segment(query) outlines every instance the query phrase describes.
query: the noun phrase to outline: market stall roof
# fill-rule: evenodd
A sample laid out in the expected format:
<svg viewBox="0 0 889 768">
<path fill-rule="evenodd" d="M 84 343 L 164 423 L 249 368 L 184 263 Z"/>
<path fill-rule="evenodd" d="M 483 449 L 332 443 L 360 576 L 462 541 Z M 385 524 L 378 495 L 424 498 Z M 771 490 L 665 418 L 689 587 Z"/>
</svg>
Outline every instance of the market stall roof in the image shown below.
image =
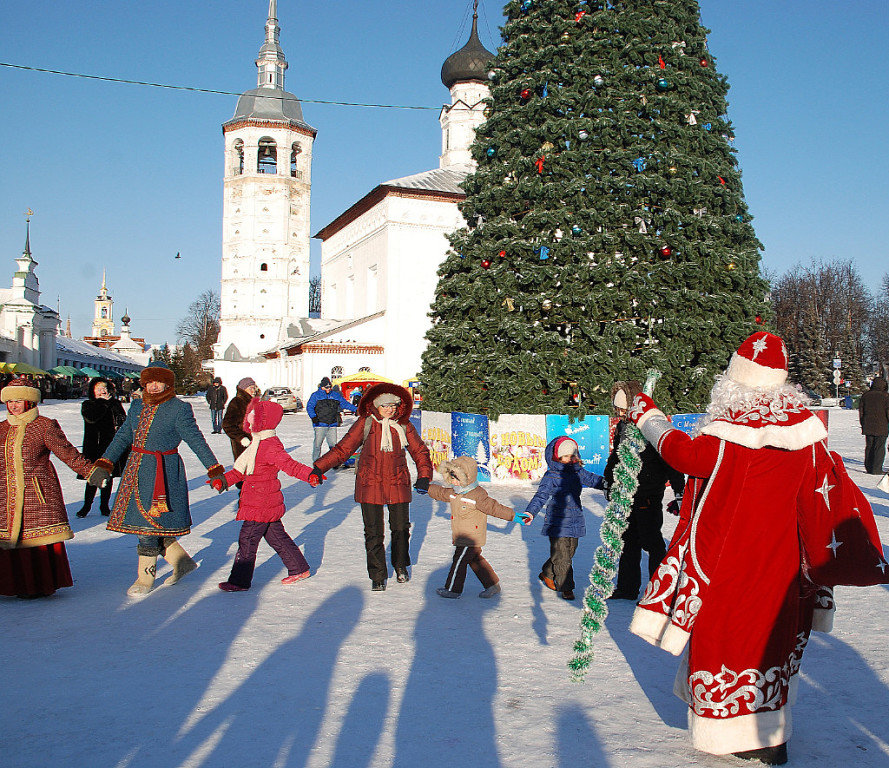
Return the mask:
<svg viewBox="0 0 889 768">
<path fill-rule="evenodd" d="M 18 362 L 20 363 L 6 364 L 10 370 L 10 371 L 18 374 L 41 375 L 46 375 L 49 373 L 44 370 L 23 362 Z"/>
<path fill-rule="evenodd" d="M 95 377 L 102 377 L 105 375 L 103 373 L 89 366 L 85 366 L 81 368 L 80 367 L 79 371 L 81 375 L 85 375 L 92 378 Z"/>
<path fill-rule="evenodd" d="M 341 385 L 345 383 L 360 382 L 375 382 L 394 383 L 392 380 L 369 371 L 365 371 L 349 375 L 350 376 L 341 377 L 333 380 L 332 383 L 336 385 Z"/>
</svg>

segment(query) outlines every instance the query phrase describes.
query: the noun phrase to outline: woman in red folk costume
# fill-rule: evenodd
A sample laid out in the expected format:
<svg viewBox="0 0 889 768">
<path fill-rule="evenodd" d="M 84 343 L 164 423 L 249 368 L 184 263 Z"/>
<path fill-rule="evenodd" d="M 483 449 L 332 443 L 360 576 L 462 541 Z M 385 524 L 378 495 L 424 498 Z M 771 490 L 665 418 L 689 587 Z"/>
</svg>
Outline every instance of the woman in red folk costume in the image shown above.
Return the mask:
<svg viewBox="0 0 889 768">
<path fill-rule="evenodd" d="M 648 395 L 636 396 L 628 416 L 670 465 L 689 475 L 678 527 L 666 555 L 634 613 L 630 631 L 675 655 L 684 653 L 674 689 L 689 705 L 689 727 L 693 745 L 701 751 L 757 759 L 766 764 L 783 764 L 787 759 L 786 743 L 791 733 L 790 705 L 795 696 L 796 676 L 811 629 L 829 631 L 832 621 L 832 586 L 889 583 L 889 573 L 869 504 L 847 474 L 839 456 L 827 450 L 824 424 L 806 406 L 806 399 L 787 383 L 787 353 L 782 339 L 762 331 L 749 337 L 733 356 L 726 373 L 717 379 L 707 411 L 693 438 L 673 428 Z"/>
</svg>

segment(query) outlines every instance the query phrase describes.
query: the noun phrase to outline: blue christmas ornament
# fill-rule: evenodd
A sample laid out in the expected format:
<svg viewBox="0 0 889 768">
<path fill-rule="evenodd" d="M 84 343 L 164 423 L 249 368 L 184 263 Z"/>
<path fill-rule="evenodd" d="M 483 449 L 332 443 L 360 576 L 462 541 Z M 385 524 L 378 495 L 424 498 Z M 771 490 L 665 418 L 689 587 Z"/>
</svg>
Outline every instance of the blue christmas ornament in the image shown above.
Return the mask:
<svg viewBox="0 0 889 768">
<path fill-rule="evenodd" d="M 570 150 L 570 144 L 571 144 L 570 140 L 567 140 L 565 141 L 566 149 Z"/>
<path fill-rule="evenodd" d="M 487 157 L 491 158 L 495 156 L 496 152 L 496 148 L 492 146 L 487 148 L 486 153 Z"/>
<path fill-rule="evenodd" d="M 542 260 L 547 260 L 549 257 L 549 251 L 550 249 L 546 246 L 542 246 L 538 249 L 539 259 Z"/>
<path fill-rule="evenodd" d="M 665 78 L 660 78 L 656 83 L 656 89 L 662 92 L 668 90 L 670 86 L 669 81 Z"/>
<path fill-rule="evenodd" d="M 742 223 L 744 222 L 744 216 L 741 214 L 736 214 L 735 218 L 737 222 Z"/>
<path fill-rule="evenodd" d="M 541 98 L 546 98 L 548 94 L 548 80 L 544 85 L 541 96 L 543 97 Z"/>
<path fill-rule="evenodd" d="M 712 129 L 712 124 L 710 123 L 705 123 L 703 126 L 704 129 L 708 131 L 711 131 Z"/>
<path fill-rule="evenodd" d="M 582 232 L 582 228 L 576 224 L 572 226 L 571 230 L 573 235 L 577 236 L 581 234 Z"/>
<path fill-rule="evenodd" d="M 644 158 L 640 157 L 636 159 L 632 162 L 638 173 L 644 170 L 646 166 L 646 162 Z"/>
<path fill-rule="evenodd" d="M 533 1 L 531 0 L 523 0 L 522 4 L 521 5 L 521 9 L 526 12 L 531 9 L 533 5 Z"/>
</svg>

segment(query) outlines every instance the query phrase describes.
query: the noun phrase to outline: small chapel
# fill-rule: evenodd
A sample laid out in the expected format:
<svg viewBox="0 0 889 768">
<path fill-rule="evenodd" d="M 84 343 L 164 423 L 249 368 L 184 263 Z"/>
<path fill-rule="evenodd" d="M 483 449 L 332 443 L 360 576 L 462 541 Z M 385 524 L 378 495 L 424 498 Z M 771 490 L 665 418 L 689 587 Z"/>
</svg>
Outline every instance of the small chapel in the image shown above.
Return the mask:
<svg viewBox="0 0 889 768">
<path fill-rule="evenodd" d="M 489 98 L 488 64 L 494 55 L 479 41 L 477 0 L 474 4 L 470 37 L 464 46 L 445 60 L 440 76 L 451 97 L 438 114 L 443 146 L 437 168 L 380 183 L 313 235 L 321 241 L 321 314 L 316 318 L 309 317 L 309 261 L 312 146 L 317 133 L 304 119 L 300 101 L 283 87 L 287 62 L 280 44 L 276 0 L 270 0 L 264 40 L 257 59 L 257 87 L 240 96 L 233 118 L 222 125 L 225 157 L 220 332 L 212 360 L 215 374 L 231 385 L 248 375 L 262 388 L 275 385 L 289 386 L 305 399 L 323 376 L 335 378 L 368 369 L 397 383 L 417 378 L 439 269 L 449 246 L 447 235 L 466 224 L 456 206 L 466 196 L 459 185 L 474 168 L 470 150 L 477 128 L 484 120 L 485 99 Z"/>
</svg>

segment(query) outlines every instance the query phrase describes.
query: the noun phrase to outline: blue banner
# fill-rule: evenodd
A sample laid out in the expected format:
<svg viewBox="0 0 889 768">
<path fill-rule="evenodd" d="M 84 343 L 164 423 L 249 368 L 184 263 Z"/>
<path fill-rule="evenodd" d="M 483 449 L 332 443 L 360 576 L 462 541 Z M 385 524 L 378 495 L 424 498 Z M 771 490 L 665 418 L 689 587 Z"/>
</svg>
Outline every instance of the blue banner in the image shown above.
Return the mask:
<svg viewBox="0 0 889 768">
<path fill-rule="evenodd" d="M 453 412 L 452 417 L 452 453 L 454 457 L 467 456 L 474 458 L 478 465 L 478 480 L 482 482 L 490 482 L 490 471 L 487 465 L 490 459 L 489 430 L 487 416 L 460 412 Z"/>
<path fill-rule="evenodd" d="M 610 416 L 588 416 L 582 419 L 575 419 L 573 423 L 569 423 L 569 417 L 565 415 L 546 415 L 547 443 L 558 436 L 568 436 L 578 444 L 581 458 L 584 462 L 584 467 L 590 471 L 601 475 L 604 470 L 610 450 L 609 433 Z"/>
</svg>

